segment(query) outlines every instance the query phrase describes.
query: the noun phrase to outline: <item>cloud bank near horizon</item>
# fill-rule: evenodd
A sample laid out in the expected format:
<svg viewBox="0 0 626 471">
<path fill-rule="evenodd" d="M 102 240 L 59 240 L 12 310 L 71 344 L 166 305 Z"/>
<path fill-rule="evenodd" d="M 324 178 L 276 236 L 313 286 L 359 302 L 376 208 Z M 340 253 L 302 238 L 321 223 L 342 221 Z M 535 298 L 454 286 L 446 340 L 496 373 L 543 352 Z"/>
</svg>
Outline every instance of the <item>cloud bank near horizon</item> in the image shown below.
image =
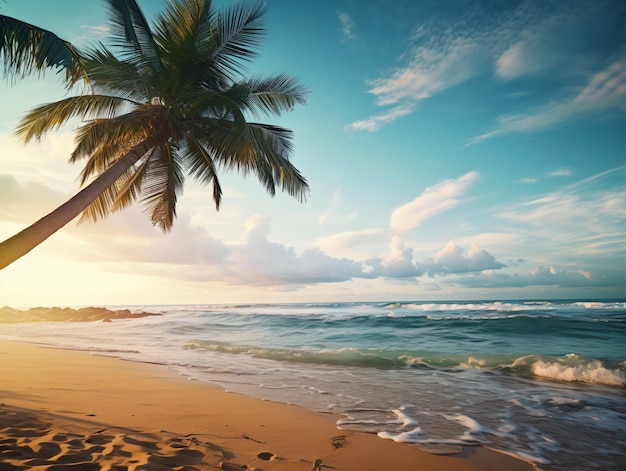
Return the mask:
<svg viewBox="0 0 626 471">
<path fill-rule="evenodd" d="M 269 287 L 280 290 L 292 290 L 319 284 L 338 283 L 361 279 L 382 279 L 406 283 L 434 282 L 471 288 L 507 288 L 537 286 L 583 287 L 615 285 L 615 280 L 587 267 L 549 266 L 538 265 L 521 274 L 515 263 L 504 262 L 466 236 L 466 246 L 452 240 L 440 243 L 439 249 L 426 256 L 418 257 L 415 248 L 402 239 L 426 219 L 461 203 L 478 177 L 477 172 L 469 172 L 456 179 L 449 179 L 428 187 L 412 201 L 390 211 L 389 228 L 367 228 L 351 233 L 334 234 L 302 248 L 291 247 L 271 240 L 271 220 L 267 215 L 256 214 L 248 218 L 239 242 L 226 242 L 210 235 L 205 228 L 193 225 L 189 216 L 181 215 L 170 234 L 164 235 L 151 227 L 136 207 L 113 216 L 101 223 L 67 227 L 55 244 L 55 257 L 86 263 L 96 263 L 113 271 L 118 270 L 149 276 L 158 275 L 184 282 L 208 282 L 232 286 Z M 588 186 L 598 180 L 619 174 L 619 168 L 568 186 L 558 195 L 550 195 L 501 210 L 500 216 L 526 226 L 545 225 L 557 214 L 567 214 L 562 205 L 578 204 L 580 200 L 571 200 L 565 197 L 580 198 L 576 190 L 581 186 L 587 189 L 582 193 L 591 198 Z M 44 202 L 49 204 L 51 196 L 60 201 L 62 195 L 39 183 L 17 181 L 14 177 L 0 176 L 1 198 L 15 203 L 9 208 L 0 209 L 0 215 L 6 221 L 24 225 Z M 595 194 L 587 209 L 590 215 L 603 209 L 609 211 L 626 200 L 626 193 L 606 193 L 601 195 Z M 387 243 L 387 249 L 362 258 L 339 256 L 343 248 L 360 242 L 366 252 L 373 249 L 373 242 L 380 244 Z M 626 219 L 626 214 L 618 213 L 622 221 Z M 334 249 L 324 251 L 325 245 Z M 424 212 L 429 207 L 437 209 Z M 559 225 L 568 221 L 558 220 Z"/>
</svg>

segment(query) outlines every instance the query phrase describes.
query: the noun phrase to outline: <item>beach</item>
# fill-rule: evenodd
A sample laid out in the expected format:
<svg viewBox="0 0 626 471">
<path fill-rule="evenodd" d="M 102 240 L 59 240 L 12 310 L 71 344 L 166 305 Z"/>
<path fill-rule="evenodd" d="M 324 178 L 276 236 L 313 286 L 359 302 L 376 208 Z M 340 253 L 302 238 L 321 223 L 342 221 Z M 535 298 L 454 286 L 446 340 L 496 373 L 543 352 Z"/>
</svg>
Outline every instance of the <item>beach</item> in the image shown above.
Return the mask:
<svg viewBox="0 0 626 471">
<path fill-rule="evenodd" d="M 336 426 L 337 417 L 295 406 L 256 399 L 228 392 L 217 386 L 188 379 L 159 365 L 130 362 L 114 358 L 11 341 L 1 340 L 0 345 L 0 469 L 65 470 L 165 470 L 299 470 L 326 469 L 371 471 L 388 470 L 531 470 L 530 464 L 480 446 L 459 447 L 458 453 L 439 455 L 423 452 L 413 445 L 383 440 L 372 434 L 339 430 Z"/>
<path fill-rule="evenodd" d="M 475 464 L 482 470 L 504 455 L 545 471 L 622 470 L 626 454 L 622 438 L 626 427 L 626 354 L 623 341 L 626 330 L 626 301 L 496 301 L 479 302 L 327 303 L 210 305 L 158 305 L 20 309 L 0 308 L 0 340 L 14 342 L 0 354 L 1 402 L 10 407 L 62 415 L 63 421 L 79 419 L 92 427 L 80 433 L 86 441 L 92 430 L 133 429 L 143 434 L 170 433 L 158 446 L 195 447 L 200 442 L 232 451 L 212 458 L 213 469 L 313 469 L 316 460 L 339 469 L 414 469 L 417 461 L 421 469 L 454 469 Z M 90 437 L 117 451 L 129 448 L 120 431 L 115 438 Z M 7 450 L 11 451 L 18 442 L 9 440 Z M 54 441 L 40 439 L 57 451 Z"/>
</svg>

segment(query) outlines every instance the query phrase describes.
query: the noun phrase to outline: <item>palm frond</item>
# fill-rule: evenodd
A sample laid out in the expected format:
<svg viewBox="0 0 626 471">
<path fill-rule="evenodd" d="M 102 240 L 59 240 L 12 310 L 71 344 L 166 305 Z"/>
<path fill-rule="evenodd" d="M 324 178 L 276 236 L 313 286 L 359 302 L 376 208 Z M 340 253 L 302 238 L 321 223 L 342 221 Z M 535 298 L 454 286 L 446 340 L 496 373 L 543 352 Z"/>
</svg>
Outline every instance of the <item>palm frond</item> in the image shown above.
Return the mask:
<svg viewBox="0 0 626 471">
<path fill-rule="evenodd" d="M 210 153 L 215 163 L 224 168 L 230 170 L 236 170 L 242 172 L 245 176 L 249 172 L 254 161 L 256 151 L 245 131 L 234 127 L 232 120 L 228 119 L 209 118 L 205 118 L 187 125 L 191 125 L 194 138 Z"/>
<path fill-rule="evenodd" d="M 129 206 L 133 203 L 140 197 L 142 184 L 150 157 L 154 151 L 154 148 L 145 158 L 141 160 L 141 163 L 135 166 L 134 171 L 125 176 L 124 180 L 119 182 L 114 201 L 110 209 L 111 212 L 119 211 Z"/>
<path fill-rule="evenodd" d="M 239 89 L 247 93 L 245 104 L 247 109 L 254 115 L 279 115 L 286 111 L 292 111 L 296 104 L 306 104 L 306 99 L 308 91 L 296 78 L 287 74 L 280 74 L 275 76 L 263 77 L 258 76 L 238 83 L 233 85 L 233 89 Z"/>
<path fill-rule="evenodd" d="M 235 170 L 245 175 L 253 172 L 265 187 L 270 195 L 275 195 L 277 186 L 300 201 L 304 200 L 309 190 L 306 180 L 290 161 L 289 157 L 293 151 L 292 134 L 290 130 L 276 126 L 257 123 L 247 123 L 244 131 L 233 128 L 231 120 L 211 120 L 205 119 L 202 125 L 198 123 L 192 134 L 210 154 L 214 162 L 223 167 L 230 170 Z"/>
<path fill-rule="evenodd" d="M 189 174 L 204 184 L 212 184 L 213 190 L 213 199 L 216 206 L 216 210 L 220 209 L 222 194 L 222 189 L 217 174 L 216 168 L 212 158 L 204 147 L 197 140 L 190 136 L 186 136 L 186 141 L 185 156 Z"/>
<path fill-rule="evenodd" d="M 153 225 L 160 227 L 164 231 L 171 230 L 176 214 L 177 194 L 181 191 L 184 184 L 184 176 L 178 152 L 169 145 L 156 146 L 148 160 L 141 188 L 141 200 L 146 212 L 150 214 Z"/>
<path fill-rule="evenodd" d="M 119 211 L 129 206 L 138 199 L 141 193 L 141 185 L 149 159 L 154 154 L 155 148 L 152 148 L 133 166 L 123 174 L 108 188 L 82 212 L 79 222 L 81 223 L 89 220 L 93 222 L 106 218 L 110 213 Z"/>
<path fill-rule="evenodd" d="M 168 2 L 165 11 L 157 17 L 155 25 L 155 38 L 162 50 L 163 61 L 166 65 L 166 70 L 171 74 L 170 79 L 178 90 L 193 86 L 198 82 L 198 78 L 210 67 L 212 47 L 207 50 L 205 46 L 208 38 L 210 45 L 215 41 L 211 32 L 214 14 L 211 8 L 211 2 L 203 0 L 178 0 Z"/>
<path fill-rule="evenodd" d="M 158 15 L 155 24 L 155 36 L 161 39 L 158 43 L 169 52 L 185 50 L 188 52 L 189 45 L 195 45 L 195 41 L 199 25 L 205 23 L 209 17 L 211 2 L 206 2 L 203 0 L 179 0 L 177 1 L 169 1 L 166 5 L 165 9 L 162 13 Z"/>
<path fill-rule="evenodd" d="M 249 131 L 257 151 L 254 168 L 261 182 L 265 184 L 269 193 L 274 195 L 274 186 L 276 185 L 301 202 L 305 199 L 309 191 L 309 187 L 306 180 L 293 164 L 289 161 L 289 155 L 292 151 L 291 136 L 291 131 L 280 127 L 256 123 L 248 123 Z"/>
<path fill-rule="evenodd" d="M 116 95 L 138 103 L 146 101 L 150 97 L 149 88 L 149 78 L 139 72 L 138 68 L 133 64 L 118 59 L 112 52 L 102 45 L 100 45 L 85 52 L 85 57 L 84 62 L 89 75 L 90 81 L 96 93 Z"/>
<path fill-rule="evenodd" d="M 81 54 L 72 44 L 60 38 L 56 34 L 28 23 L 0 14 L 0 61 L 4 68 L 5 75 L 23 77 L 35 72 L 43 73 L 46 68 L 55 68 L 60 72 L 64 72 L 68 88 L 73 85 L 81 79 L 86 80 L 86 75 L 82 63 Z"/>
<path fill-rule="evenodd" d="M 213 73 L 220 73 L 233 81 L 245 71 L 243 63 L 249 61 L 258 55 L 257 51 L 265 31 L 260 19 L 266 10 L 266 3 L 262 0 L 250 5 L 235 5 L 222 12 L 218 17 L 218 25 L 216 43 L 212 59 L 216 67 Z"/>
<path fill-rule="evenodd" d="M 21 119 L 15 132 L 26 143 L 34 139 L 40 139 L 49 131 L 57 129 L 73 117 L 97 117 L 101 116 L 112 117 L 121 109 L 128 105 L 128 101 L 117 97 L 98 95 L 79 95 L 37 107 L 28 112 Z"/>
<path fill-rule="evenodd" d="M 120 48 L 126 58 L 132 63 L 149 68 L 155 77 L 164 71 L 160 58 L 160 50 L 147 21 L 143 13 L 137 4 L 136 0 L 106 0 L 110 14 L 114 44 Z"/>
<path fill-rule="evenodd" d="M 124 151 L 143 140 L 147 135 L 146 125 L 136 118 L 134 114 L 126 114 L 110 119 L 100 119 L 92 120 L 79 128 L 76 133 L 76 145 L 69 159 L 70 163 L 75 163 L 79 160 L 88 157 L 93 158 L 93 154 L 98 152 L 107 157 L 103 160 L 105 167 L 111 164 L 113 156 Z"/>
</svg>

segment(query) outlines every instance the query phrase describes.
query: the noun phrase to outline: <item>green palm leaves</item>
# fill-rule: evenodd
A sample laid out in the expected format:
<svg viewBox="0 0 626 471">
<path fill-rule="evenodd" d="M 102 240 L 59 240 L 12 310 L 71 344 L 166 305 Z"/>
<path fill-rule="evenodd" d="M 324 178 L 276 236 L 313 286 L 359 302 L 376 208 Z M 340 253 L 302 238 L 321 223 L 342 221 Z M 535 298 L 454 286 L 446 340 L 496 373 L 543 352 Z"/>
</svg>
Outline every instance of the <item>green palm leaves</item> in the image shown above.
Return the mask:
<svg viewBox="0 0 626 471">
<path fill-rule="evenodd" d="M 12 76 L 25 76 L 36 72 L 40 72 L 49 67 L 59 69 L 58 72 L 65 72 L 65 78 L 70 86 L 85 76 L 80 61 L 80 55 L 73 45 L 63 40 L 51 32 L 21 21 L 0 14 L 0 62 L 4 68 L 5 75 Z"/>
</svg>

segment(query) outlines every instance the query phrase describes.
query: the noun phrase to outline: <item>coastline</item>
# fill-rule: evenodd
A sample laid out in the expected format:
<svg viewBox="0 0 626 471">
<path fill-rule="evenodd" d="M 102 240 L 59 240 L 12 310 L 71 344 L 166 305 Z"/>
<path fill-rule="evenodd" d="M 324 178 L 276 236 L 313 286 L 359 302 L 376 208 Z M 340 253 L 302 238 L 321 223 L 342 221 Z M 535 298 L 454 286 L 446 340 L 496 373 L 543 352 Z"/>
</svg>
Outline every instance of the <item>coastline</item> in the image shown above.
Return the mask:
<svg viewBox="0 0 626 471">
<path fill-rule="evenodd" d="M 0 461 L 19 469 L 25 465 L 43 470 L 59 465 L 81 464 L 81 469 L 186 469 L 239 471 L 314 470 L 317 459 L 318 469 L 373 471 L 392 469 L 399 471 L 456 469 L 460 471 L 533 470 L 533 465 L 481 446 L 462 447 L 459 453 L 444 455 L 429 454 L 413 446 L 382 439 L 372 434 L 339 430 L 336 426 L 337 417 L 294 406 L 256 399 L 226 391 L 212 384 L 189 380 L 159 365 L 132 362 L 75 351 L 55 349 L 21 342 L 0 340 Z"/>
</svg>

